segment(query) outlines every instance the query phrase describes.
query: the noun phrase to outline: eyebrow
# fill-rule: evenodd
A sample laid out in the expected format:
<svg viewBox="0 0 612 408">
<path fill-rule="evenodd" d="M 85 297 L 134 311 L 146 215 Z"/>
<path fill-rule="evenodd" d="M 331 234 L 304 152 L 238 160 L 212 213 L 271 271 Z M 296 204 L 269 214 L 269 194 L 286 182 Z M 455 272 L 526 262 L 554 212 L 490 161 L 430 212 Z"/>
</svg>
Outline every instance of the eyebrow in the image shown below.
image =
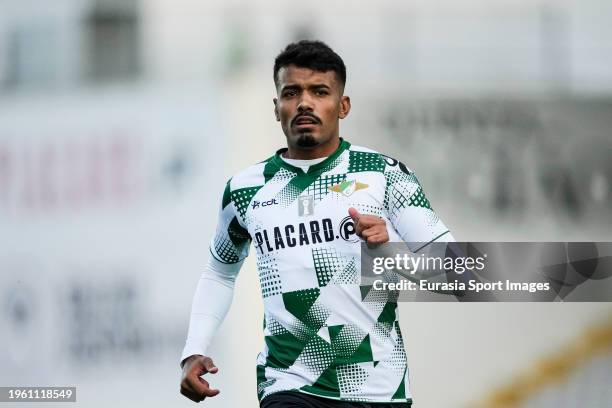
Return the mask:
<svg viewBox="0 0 612 408">
<path fill-rule="evenodd" d="M 281 92 L 285 91 L 286 90 L 301 89 L 301 86 L 300 86 L 296 84 L 290 84 L 281 88 Z M 323 83 L 317 83 L 319 84 L 314 84 L 308 87 L 311 89 L 322 88 L 330 89 L 332 88 L 328 85 Z"/>
</svg>

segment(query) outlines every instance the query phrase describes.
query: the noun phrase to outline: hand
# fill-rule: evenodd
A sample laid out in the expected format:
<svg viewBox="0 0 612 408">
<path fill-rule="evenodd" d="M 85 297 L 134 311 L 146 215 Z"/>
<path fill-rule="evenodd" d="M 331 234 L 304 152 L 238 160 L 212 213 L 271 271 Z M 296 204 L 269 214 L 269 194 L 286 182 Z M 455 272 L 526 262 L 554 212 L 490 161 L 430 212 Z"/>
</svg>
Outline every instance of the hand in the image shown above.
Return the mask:
<svg viewBox="0 0 612 408">
<path fill-rule="evenodd" d="M 389 241 L 389 237 L 385 220 L 380 217 L 373 215 L 362 215 L 356 209 L 351 207 L 348 211 L 354 223 L 356 234 L 363 239 L 369 244 L 381 244 Z"/>
<path fill-rule="evenodd" d="M 195 402 L 201 402 L 207 397 L 214 397 L 220 393 L 220 390 L 211 388 L 208 382 L 199 376 L 209 373 L 214 374 L 218 373 L 218 369 L 214 364 L 210 357 L 199 355 L 192 355 L 184 361 L 180 393 Z"/>
</svg>

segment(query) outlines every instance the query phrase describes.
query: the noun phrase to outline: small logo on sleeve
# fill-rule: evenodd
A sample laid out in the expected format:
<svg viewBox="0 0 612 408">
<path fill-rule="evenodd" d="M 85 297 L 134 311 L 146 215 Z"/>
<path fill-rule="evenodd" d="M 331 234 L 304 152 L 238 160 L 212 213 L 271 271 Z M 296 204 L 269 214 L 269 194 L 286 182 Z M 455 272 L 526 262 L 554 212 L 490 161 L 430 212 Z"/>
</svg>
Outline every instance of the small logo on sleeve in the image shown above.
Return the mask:
<svg viewBox="0 0 612 408">
<path fill-rule="evenodd" d="M 330 191 L 341 193 L 345 196 L 348 197 L 356 191 L 370 187 L 369 184 L 361 183 L 355 180 L 345 180 L 340 183 L 329 187 Z"/>
</svg>

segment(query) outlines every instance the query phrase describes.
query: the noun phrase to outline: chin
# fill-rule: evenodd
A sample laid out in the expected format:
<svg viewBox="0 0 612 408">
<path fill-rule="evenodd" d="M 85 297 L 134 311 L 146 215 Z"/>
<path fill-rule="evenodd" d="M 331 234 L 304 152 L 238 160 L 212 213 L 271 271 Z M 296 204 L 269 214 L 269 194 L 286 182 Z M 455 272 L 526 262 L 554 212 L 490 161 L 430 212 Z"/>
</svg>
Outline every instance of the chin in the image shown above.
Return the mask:
<svg viewBox="0 0 612 408">
<path fill-rule="evenodd" d="M 319 142 L 316 137 L 309 133 L 304 133 L 306 134 L 301 134 L 297 136 L 296 144 L 298 147 L 305 148 L 313 147 L 318 146 Z"/>
</svg>

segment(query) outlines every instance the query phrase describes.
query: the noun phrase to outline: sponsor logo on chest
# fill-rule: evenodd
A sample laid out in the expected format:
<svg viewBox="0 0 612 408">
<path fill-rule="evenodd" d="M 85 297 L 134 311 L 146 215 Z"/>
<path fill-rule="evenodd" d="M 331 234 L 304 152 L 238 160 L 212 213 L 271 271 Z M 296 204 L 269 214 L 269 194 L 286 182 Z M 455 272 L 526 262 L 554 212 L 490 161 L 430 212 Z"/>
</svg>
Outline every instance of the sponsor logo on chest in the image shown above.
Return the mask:
<svg viewBox="0 0 612 408">
<path fill-rule="evenodd" d="M 349 242 L 358 242 L 359 238 L 355 233 L 354 223 L 350 217 L 344 217 L 336 227 L 330 218 L 326 218 L 293 224 L 272 227 L 259 230 L 254 234 L 255 242 L 255 246 L 260 253 L 276 251 L 292 247 L 313 245 L 340 239 Z"/>
</svg>

